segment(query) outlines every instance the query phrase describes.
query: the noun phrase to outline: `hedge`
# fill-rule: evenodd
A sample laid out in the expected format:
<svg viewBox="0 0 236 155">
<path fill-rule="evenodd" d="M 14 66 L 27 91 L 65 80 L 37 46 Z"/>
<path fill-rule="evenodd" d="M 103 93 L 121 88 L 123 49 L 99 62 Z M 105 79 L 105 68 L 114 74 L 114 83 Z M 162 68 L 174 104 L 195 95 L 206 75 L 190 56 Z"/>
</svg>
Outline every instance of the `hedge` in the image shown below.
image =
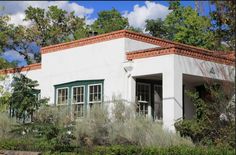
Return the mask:
<svg viewBox="0 0 236 155">
<path fill-rule="evenodd" d="M 161 148 L 157 147 L 150 147 L 142 148 L 138 146 L 131 145 L 123 146 L 119 145 L 107 146 L 82 147 L 62 146 L 55 145 L 46 142 L 41 139 L 16 139 L 12 140 L 8 139 L 9 140 L 1 140 L 0 143 L 0 150 L 8 150 L 31 151 L 36 151 L 43 152 L 43 154 L 63 154 L 67 155 L 80 154 L 87 155 L 85 154 L 91 155 L 89 154 L 96 155 L 234 155 L 236 150 L 225 148 L 208 147 L 204 147 L 196 146 L 197 147 L 179 146 L 165 147 Z"/>
</svg>

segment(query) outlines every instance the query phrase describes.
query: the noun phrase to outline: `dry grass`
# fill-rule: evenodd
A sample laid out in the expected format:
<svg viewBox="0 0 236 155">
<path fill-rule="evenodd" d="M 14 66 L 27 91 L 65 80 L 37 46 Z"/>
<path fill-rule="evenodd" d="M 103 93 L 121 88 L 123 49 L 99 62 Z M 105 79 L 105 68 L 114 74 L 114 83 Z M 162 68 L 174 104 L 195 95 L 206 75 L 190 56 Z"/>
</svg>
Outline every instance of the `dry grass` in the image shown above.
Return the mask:
<svg viewBox="0 0 236 155">
<path fill-rule="evenodd" d="M 192 140 L 180 137 L 178 134 L 170 132 L 163 130 L 162 125 L 158 123 L 144 117 L 140 116 L 135 116 L 135 109 L 132 105 L 128 105 L 123 102 L 119 100 L 114 100 L 113 103 L 114 104 L 111 117 L 108 114 L 108 108 L 105 106 L 94 106 L 89 115 L 79 120 L 76 124 L 75 136 L 77 137 L 77 143 L 84 145 L 99 145 L 122 144 L 134 144 L 138 145 L 142 147 L 149 146 L 156 146 L 161 147 L 179 145 L 184 145 L 193 146 Z"/>
<path fill-rule="evenodd" d="M 10 133 L 15 126 L 16 124 L 16 120 L 14 118 L 10 118 L 7 113 L 3 112 L 1 113 L 0 114 L 0 139 L 2 138 L 6 138 L 10 137 L 11 134 Z"/>
</svg>

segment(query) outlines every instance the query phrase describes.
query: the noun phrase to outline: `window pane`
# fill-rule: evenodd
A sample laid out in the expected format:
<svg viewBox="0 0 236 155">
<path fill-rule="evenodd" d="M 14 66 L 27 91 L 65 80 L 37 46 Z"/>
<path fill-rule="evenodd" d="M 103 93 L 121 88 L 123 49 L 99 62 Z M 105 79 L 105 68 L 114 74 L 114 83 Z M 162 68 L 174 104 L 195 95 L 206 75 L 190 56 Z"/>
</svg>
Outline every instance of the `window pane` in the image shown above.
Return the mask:
<svg viewBox="0 0 236 155">
<path fill-rule="evenodd" d="M 137 87 L 137 98 L 138 100 L 137 111 L 140 115 L 141 114 L 147 115 L 148 113 L 148 106 L 150 103 L 150 85 L 141 83 L 138 83 L 136 89 Z"/>
<path fill-rule="evenodd" d="M 89 86 L 89 102 L 95 102 L 99 101 L 100 103 L 101 99 L 101 92 L 102 94 L 101 89 L 101 85 L 91 85 L 93 86 Z"/>
<path fill-rule="evenodd" d="M 58 89 L 58 97 L 57 101 L 59 101 L 56 103 L 61 104 L 67 104 L 68 98 L 68 89 L 66 88 L 64 89 Z"/>
<path fill-rule="evenodd" d="M 84 93 L 84 87 L 82 86 L 78 87 L 74 87 L 73 90 L 73 103 L 83 103 L 84 101 L 84 96 L 83 98 L 84 94 L 83 91 Z"/>
<path fill-rule="evenodd" d="M 74 115 L 77 117 L 82 117 L 84 114 L 84 108 L 83 104 L 75 104 L 74 107 Z"/>
</svg>

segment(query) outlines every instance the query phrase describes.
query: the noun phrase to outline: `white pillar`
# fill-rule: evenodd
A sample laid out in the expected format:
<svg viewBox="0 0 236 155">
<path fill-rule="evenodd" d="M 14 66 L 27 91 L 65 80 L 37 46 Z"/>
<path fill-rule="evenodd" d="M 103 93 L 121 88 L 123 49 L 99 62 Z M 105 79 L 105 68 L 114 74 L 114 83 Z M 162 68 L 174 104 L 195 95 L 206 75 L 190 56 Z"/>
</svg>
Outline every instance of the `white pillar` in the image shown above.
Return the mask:
<svg viewBox="0 0 236 155">
<path fill-rule="evenodd" d="M 176 120 L 181 119 L 182 119 L 182 114 L 183 110 L 182 103 L 182 83 L 183 85 L 182 78 L 182 73 L 179 73 L 174 70 L 174 68 L 165 73 L 164 72 L 162 77 L 163 83 L 163 118 L 164 128 L 166 128 L 172 131 L 176 131 L 175 130 L 174 124 Z"/>
<path fill-rule="evenodd" d="M 129 87 L 128 92 L 128 101 L 132 103 L 134 103 L 136 99 L 136 81 L 135 80 L 131 75 L 128 80 L 129 80 L 129 85 L 128 89 Z"/>
</svg>

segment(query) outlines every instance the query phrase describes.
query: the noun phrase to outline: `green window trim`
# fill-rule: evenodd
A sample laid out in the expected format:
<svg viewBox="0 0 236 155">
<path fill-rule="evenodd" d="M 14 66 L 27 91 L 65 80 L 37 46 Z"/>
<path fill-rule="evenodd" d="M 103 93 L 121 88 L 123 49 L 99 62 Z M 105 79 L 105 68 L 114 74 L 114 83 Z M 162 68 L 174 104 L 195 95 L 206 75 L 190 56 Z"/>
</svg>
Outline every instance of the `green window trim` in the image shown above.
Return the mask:
<svg viewBox="0 0 236 155">
<path fill-rule="evenodd" d="M 101 103 L 104 101 L 104 80 L 84 80 L 82 81 L 76 81 L 65 83 L 54 85 L 54 92 L 55 90 L 54 101 L 55 105 L 59 105 L 57 106 L 64 105 L 69 105 L 70 109 L 71 110 L 72 105 L 76 105 L 81 104 L 85 105 L 83 107 L 85 113 L 90 109 L 89 106 L 90 103 L 89 98 L 89 87 L 93 85 L 100 85 L 101 87 L 101 101 L 98 102 Z M 73 103 L 73 88 L 77 88 L 75 87 L 83 87 L 84 89 L 84 94 L 83 92 L 84 97 L 83 99 L 84 101 L 80 103 Z M 57 104 L 58 100 L 58 91 L 59 89 L 63 89 L 66 88 L 68 89 L 68 103 L 66 104 Z M 93 103 L 95 103 L 94 101 Z"/>
</svg>

